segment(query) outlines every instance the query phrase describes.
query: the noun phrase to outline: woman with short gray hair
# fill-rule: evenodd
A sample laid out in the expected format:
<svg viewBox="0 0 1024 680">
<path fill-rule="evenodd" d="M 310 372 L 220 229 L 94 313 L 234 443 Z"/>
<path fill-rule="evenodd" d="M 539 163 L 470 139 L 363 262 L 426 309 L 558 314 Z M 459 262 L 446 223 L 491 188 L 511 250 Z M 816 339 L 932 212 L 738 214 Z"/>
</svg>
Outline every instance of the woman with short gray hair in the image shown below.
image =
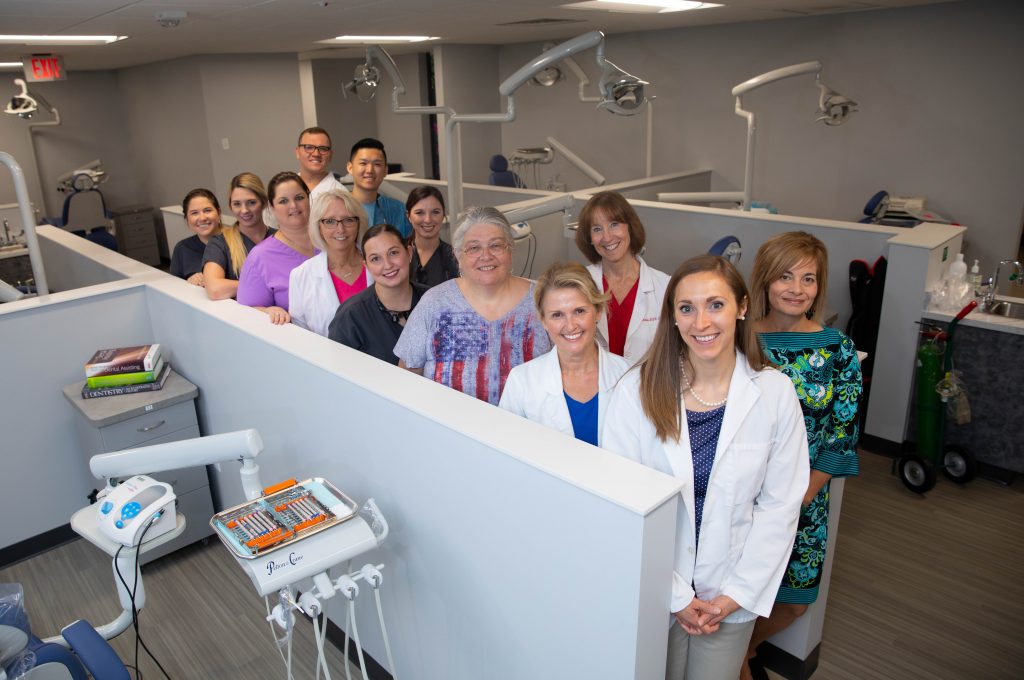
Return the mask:
<svg viewBox="0 0 1024 680">
<path fill-rule="evenodd" d="M 394 351 L 402 366 L 440 383 L 492 404 L 498 404 L 509 370 L 550 350 L 550 340 L 536 313 L 533 302 L 533 282 L 512 274 L 513 231 L 504 214 L 492 207 L 470 207 L 457 217 L 452 243 L 459 263 L 460 276 L 430 289 L 412 312 Z"/>
</svg>

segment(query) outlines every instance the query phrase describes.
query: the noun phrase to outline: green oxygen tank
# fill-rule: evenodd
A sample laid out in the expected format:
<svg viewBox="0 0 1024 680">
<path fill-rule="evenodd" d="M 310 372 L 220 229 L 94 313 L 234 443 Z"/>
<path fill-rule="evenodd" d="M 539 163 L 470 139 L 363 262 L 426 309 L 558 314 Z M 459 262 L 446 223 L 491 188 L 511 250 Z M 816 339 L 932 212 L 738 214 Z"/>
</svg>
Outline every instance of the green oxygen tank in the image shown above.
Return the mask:
<svg viewBox="0 0 1024 680">
<path fill-rule="evenodd" d="M 944 348 L 937 342 L 924 342 L 918 350 L 917 357 L 916 390 L 917 416 L 917 454 L 934 464 L 938 457 L 942 443 L 945 406 L 935 388 L 943 376 Z"/>
</svg>

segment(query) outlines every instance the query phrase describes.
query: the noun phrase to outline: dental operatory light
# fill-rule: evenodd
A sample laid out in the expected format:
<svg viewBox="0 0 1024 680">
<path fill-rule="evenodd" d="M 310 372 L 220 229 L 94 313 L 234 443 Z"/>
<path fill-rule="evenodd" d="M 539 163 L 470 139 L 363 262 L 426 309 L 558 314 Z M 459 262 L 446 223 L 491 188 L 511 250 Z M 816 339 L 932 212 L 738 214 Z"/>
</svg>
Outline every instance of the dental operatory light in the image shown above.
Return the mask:
<svg viewBox="0 0 1024 680">
<path fill-rule="evenodd" d="M 16 115 L 24 119 L 30 119 L 41 106 L 45 109 L 52 112 L 53 108 L 40 96 L 31 94 L 28 90 L 26 82 L 22 78 L 17 78 L 13 81 L 21 88 L 21 92 L 13 96 L 4 109 L 5 113 Z"/>
<path fill-rule="evenodd" d="M 644 88 L 650 83 L 628 73 L 619 68 L 605 59 L 605 68 L 598 86 L 604 99 L 598 104 L 598 108 L 606 110 L 619 115 L 632 115 L 638 112 L 647 100 Z"/>
<path fill-rule="evenodd" d="M 562 6 L 569 9 L 596 10 L 614 12 L 643 13 L 670 13 L 716 7 L 720 8 L 721 4 L 688 0 L 591 0 L 587 1 L 574 3 Z"/>
<path fill-rule="evenodd" d="M 365 63 L 357 65 L 354 70 L 353 79 L 344 85 L 343 89 L 343 93 L 346 97 L 350 93 L 355 95 L 360 101 L 367 102 L 371 101 L 375 96 L 380 80 L 380 74 L 378 69 L 372 65 L 369 54 Z"/>
<path fill-rule="evenodd" d="M 0 44 L 47 45 L 93 45 L 114 43 L 127 38 L 128 36 L 94 35 L 33 35 L 24 34 L 20 35 L 0 35 Z"/>
<path fill-rule="evenodd" d="M 819 77 L 818 85 L 821 91 L 819 99 L 818 116 L 815 120 L 824 122 L 827 126 L 837 126 L 843 124 L 847 119 L 850 113 L 856 112 L 856 102 L 836 92 L 821 82 Z"/>
<path fill-rule="evenodd" d="M 553 65 L 538 72 L 529 82 L 532 84 L 547 87 L 552 86 L 564 78 L 561 70 Z"/>
<path fill-rule="evenodd" d="M 747 120 L 747 143 L 743 198 L 741 209 L 750 211 L 753 176 L 753 165 L 756 127 L 753 113 L 742 108 L 742 96 L 767 84 L 799 75 L 814 74 L 816 84 L 820 91 L 816 121 L 821 121 L 830 126 L 838 126 L 845 122 L 850 113 L 856 112 L 856 102 L 838 93 L 823 83 L 821 78 L 822 64 L 818 61 L 811 61 L 779 68 L 748 79 L 733 88 L 732 93 L 735 98 L 735 113 Z"/>
</svg>

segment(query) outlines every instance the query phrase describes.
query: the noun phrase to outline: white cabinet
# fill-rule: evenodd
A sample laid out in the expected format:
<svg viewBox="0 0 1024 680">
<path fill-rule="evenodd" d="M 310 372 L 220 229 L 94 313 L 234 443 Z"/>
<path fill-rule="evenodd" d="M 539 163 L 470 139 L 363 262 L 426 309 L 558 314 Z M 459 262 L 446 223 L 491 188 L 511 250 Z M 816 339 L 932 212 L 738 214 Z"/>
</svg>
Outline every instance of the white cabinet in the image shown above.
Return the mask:
<svg viewBox="0 0 1024 680">
<path fill-rule="evenodd" d="M 80 417 L 75 419 L 83 456 L 90 457 L 96 454 L 192 438 L 200 436 L 194 401 L 199 392 L 196 386 L 172 371 L 163 390 L 89 399 L 82 399 L 81 392 L 84 381 L 64 387 L 64 393 Z M 141 561 L 145 563 L 212 534 L 208 523 L 214 512 L 206 466 L 178 468 L 150 475 L 171 485 L 177 496 L 177 509 L 186 519 L 186 529 L 178 538 L 141 555 Z"/>
</svg>

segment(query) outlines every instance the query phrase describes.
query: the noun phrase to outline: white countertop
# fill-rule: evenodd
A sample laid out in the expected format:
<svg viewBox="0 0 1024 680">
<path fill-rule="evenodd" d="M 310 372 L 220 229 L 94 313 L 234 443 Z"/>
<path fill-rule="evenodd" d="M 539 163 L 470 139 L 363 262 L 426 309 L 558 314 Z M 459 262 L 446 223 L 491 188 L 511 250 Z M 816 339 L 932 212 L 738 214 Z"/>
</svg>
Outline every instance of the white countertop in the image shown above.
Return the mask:
<svg viewBox="0 0 1024 680">
<path fill-rule="evenodd" d="M 1024 320 L 1020 320 L 982 312 L 975 310 L 970 313 L 961 321 L 959 325 L 1024 335 Z M 948 322 L 954 318 L 955 314 L 930 310 L 922 311 L 922 318 Z M 997 300 L 1003 300 L 1015 304 L 1024 304 L 1024 299 L 1004 296 L 997 296 Z"/>
</svg>

